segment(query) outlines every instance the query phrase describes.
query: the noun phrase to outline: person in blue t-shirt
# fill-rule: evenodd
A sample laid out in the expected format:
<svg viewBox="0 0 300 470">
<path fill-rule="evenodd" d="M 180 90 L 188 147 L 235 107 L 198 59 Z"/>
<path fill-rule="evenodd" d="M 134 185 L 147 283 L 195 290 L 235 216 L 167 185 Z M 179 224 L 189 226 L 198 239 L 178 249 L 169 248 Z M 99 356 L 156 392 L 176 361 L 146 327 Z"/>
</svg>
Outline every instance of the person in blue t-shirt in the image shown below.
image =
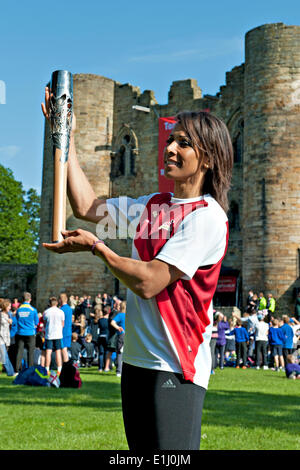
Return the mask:
<svg viewBox="0 0 300 470">
<path fill-rule="evenodd" d="M 119 378 L 120 377 L 122 372 L 122 359 L 124 342 L 125 332 L 125 327 L 126 305 L 126 301 L 122 301 L 120 304 L 120 312 L 115 316 L 111 322 L 111 326 L 116 329 L 118 334 L 117 349 L 116 348 L 117 356 L 117 365 L 116 374 Z"/>
<path fill-rule="evenodd" d="M 28 292 L 24 292 L 23 297 L 24 301 L 17 310 L 16 319 L 17 317 L 17 337 L 16 335 L 17 343 L 16 372 L 20 372 L 21 369 L 24 347 L 28 349 L 28 367 L 32 367 L 34 364 L 34 352 L 36 340 L 36 328 L 39 322 L 38 313 L 34 307 L 30 305 L 31 301 L 31 294 Z"/>
<path fill-rule="evenodd" d="M 269 344 L 271 348 L 271 352 L 274 359 L 275 370 L 278 371 L 284 367 L 284 363 L 282 349 L 285 338 L 284 332 L 279 327 L 279 323 L 278 319 L 274 319 L 270 322 L 272 326 L 269 329 L 269 335 L 268 333 L 269 340 Z"/>
<path fill-rule="evenodd" d="M 249 335 L 245 327 L 242 326 L 242 320 L 238 318 L 236 321 L 236 327 L 227 334 L 230 335 L 234 335 L 235 337 L 236 351 L 237 360 L 236 358 L 236 368 L 240 368 L 240 360 L 242 357 L 242 369 L 246 369 L 247 357 L 247 345 L 249 341 Z"/>
<path fill-rule="evenodd" d="M 72 308 L 68 305 L 68 297 L 66 293 L 61 293 L 60 296 L 60 309 L 63 310 L 65 317 L 63 330 L 62 349 L 62 356 L 63 362 L 68 362 L 69 360 L 68 348 L 72 347 L 71 346 L 72 332 L 72 318 L 73 312 Z"/>
<path fill-rule="evenodd" d="M 289 325 L 290 319 L 287 315 L 283 315 L 282 318 L 282 326 L 280 326 L 280 330 L 282 330 L 285 338 L 283 342 L 283 348 L 282 348 L 284 363 L 284 367 L 286 367 L 287 361 L 287 356 L 293 353 L 293 341 L 294 333 L 293 328 Z"/>
</svg>

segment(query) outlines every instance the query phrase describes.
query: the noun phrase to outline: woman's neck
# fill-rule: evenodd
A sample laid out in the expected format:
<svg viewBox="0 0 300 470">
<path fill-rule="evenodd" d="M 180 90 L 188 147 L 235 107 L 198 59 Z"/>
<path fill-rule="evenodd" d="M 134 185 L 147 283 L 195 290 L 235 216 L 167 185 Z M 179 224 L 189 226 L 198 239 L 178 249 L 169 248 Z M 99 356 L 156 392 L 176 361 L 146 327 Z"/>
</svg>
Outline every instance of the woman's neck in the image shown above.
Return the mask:
<svg viewBox="0 0 300 470">
<path fill-rule="evenodd" d="M 185 182 L 177 181 L 175 181 L 174 190 L 174 197 L 180 199 L 186 199 L 198 197 L 202 195 L 202 181 L 201 181 L 197 184 L 194 182 L 183 181 Z"/>
</svg>

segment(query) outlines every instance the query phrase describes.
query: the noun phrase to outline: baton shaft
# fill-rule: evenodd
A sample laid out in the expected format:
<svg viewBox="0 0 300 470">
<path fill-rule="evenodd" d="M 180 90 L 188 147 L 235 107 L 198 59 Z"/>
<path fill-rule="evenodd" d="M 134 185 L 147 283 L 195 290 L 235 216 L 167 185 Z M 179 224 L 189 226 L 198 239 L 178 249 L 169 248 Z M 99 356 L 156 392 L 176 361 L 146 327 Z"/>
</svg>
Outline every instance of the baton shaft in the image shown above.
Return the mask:
<svg viewBox="0 0 300 470">
<path fill-rule="evenodd" d="M 58 242 L 63 240 L 63 237 L 61 233 L 62 230 L 65 230 L 66 226 L 66 197 L 67 175 L 67 162 L 61 161 L 61 150 L 54 147 L 54 175 L 53 198 L 53 214 L 52 237 L 52 243 Z"/>
</svg>

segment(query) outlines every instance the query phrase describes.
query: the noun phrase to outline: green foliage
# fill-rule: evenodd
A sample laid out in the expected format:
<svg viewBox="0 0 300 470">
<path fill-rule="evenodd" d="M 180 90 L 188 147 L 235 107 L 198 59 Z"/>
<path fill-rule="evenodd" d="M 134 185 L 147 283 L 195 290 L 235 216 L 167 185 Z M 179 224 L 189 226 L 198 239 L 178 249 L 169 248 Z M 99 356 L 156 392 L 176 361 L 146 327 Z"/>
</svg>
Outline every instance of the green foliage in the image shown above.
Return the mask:
<svg viewBox="0 0 300 470">
<path fill-rule="evenodd" d="M 39 214 L 40 198 L 34 189 L 30 189 L 26 193 L 23 189 L 21 183 L 15 180 L 11 170 L 0 165 L 0 263 L 9 263 L 32 264 L 37 262 L 38 235 L 39 227 Z"/>
<path fill-rule="evenodd" d="M 37 254 L 39 243 L 40 214 L 40 206 L 41 200 L 35 189 L 30 188 L 25 194 L 23 201 L 23 213 L 28 219 L 29 227 L 29 231 L 32 236 L 34 245 L 33 249 L 36 255 Z"/>
</svg>

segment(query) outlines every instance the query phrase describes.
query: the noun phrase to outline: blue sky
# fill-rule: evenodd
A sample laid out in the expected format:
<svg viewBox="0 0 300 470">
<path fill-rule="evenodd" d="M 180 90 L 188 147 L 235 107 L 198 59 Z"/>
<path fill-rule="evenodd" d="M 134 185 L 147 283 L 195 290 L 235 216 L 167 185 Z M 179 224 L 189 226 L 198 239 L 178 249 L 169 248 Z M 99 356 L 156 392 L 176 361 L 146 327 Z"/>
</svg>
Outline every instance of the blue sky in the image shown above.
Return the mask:
<svg viewBox="0 0 300 470">
<path fill-rule="evenodd" d="M 41 192 L 43 133 L 43 117 L 39 106 L 43 99 L 44 87 L 54 70 L 67 69 L 74 73 L 92 73 L 102 75 L 123 83 L 130 83 L 141 88 L 154 90 L 157 101 L 161 104 L 166 104 L 171 81 L 195 77 L 203 93 L 215 95 L 224 84 L 226 72 L 244 61 L 244 36 L 248 30 L 266 23 L 282 22 L 288 25 L 300 25 L 300 0 L 265 0 L 246 2 L 234 0 L 153 1 L 145 2 L 141 1 L 65 0 L 55 2 L 11 0 L 0 5 L 0 85 L 4 82 L 6 89 L 5 104 L 0 104 L 0 162 L 13 170 L 15 178 L 23 183 L 24 189 L 35 188 Z M 0 86 L 0 103 L 3 99 Z"/>
</svg>

